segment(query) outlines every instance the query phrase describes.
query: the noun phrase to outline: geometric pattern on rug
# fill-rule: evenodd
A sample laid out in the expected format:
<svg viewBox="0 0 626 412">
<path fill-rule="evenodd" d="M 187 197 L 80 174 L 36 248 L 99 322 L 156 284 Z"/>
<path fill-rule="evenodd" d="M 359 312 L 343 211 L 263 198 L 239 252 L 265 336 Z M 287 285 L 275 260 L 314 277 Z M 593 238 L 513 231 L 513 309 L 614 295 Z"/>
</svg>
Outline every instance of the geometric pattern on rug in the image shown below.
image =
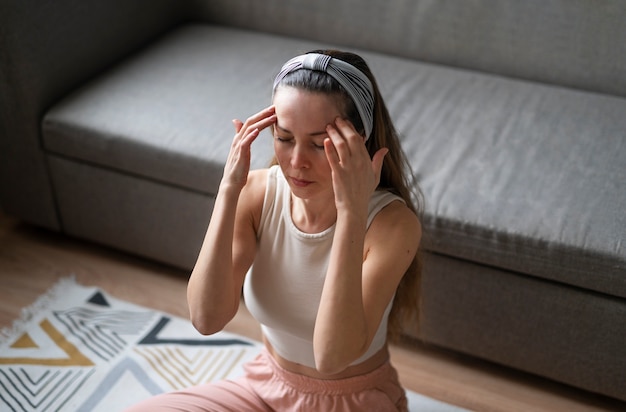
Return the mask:
<svg viewBox="0 0 626 412">
<path fill-rule="evenodd" d="M 109 361 L 121 353 L 128 345 L 125 335 L 135 336 L 151 319 L 154 315 L 148 312 L 138 312 L 107 310 L 103 312 L 86 307 L 78 307 L 63 311 L 55 311 L 54 315 L 65 327 L 67 333 L 81 342 L 83 348 L 87 349 L 94 355 L 105 361 Z"/>
<path fill-rule="evenodd" d="M 125 358 L 116 364 L 113 368 L 103 379 L 99 387 L 92 393 L 87 398 L 77 410 L 80 411 L 95 411 L 99 409 L 107 410 L 104 405 L 107 399 L 123 398 L 128 396 L 128 387 L 132 387 L 142 395 L 137 396 L 138 400 L 152 396 L 163 392 L 159 386 L 152 380 L 149 374 L 140 365 L 130 358 Z M 109 408 L 110 412 L 115 409 Z"/>
<path fill-rule="evenodd" d="M 242 373 L 242 364 L 254 358 L 260 351 L 260 343 L 240 336 L 222 332 L 206 337 L 199 334 L 187 320 L 117 299 L 96 288 L 78 285 L 72 278 L 62 280 L 45 295 L 23 313 L 22 319 L 15 322 L 14 327 L 0 331 L 0 411 L 119 411 L 130 405 L 153 395 L 195 385 L 238 376 Z"/>
<path fill-rule="evenodd" d="M 135 352 L 145 359 L 154 373 L 166 381 L 173 389 L 180 389 L 224 378 L 238 365 L 245 354 L 245 348 L 231 348 L 212 350 L 195 347 L 191 348 L 171 347 L 153 347 L 151 348 L 135 348 Z M 183 370 L 183 375 L 179 372 Z"/>
<path fill-rule="evenodd" d="M 72 277 L 58 282 L 49 292 L 23 311 L 22 318 L 14 323 L 13 327 L 0 330 L 0 411 L 63 411 L 116 412 L 151 396 L 199 384 L 237 377 L 243 373 L 242 365 L 255 357 L 261 351 L 262 343 L 222 331 L 208 337 L 200 335 L 193 327 L 190 321 L 117 299 L 96 288 L 78 285 Z M 410 410 L 440 412 L 465 412 L 462 409 L 407 390 Z"/>
<path fill-rule="evenodd" d="M 0 410 L 4 411 L 7 406 L 8 410 L 37 411 L 60 410 L 64 405 L 64 400 L 69 400 L 73 394 L 77 393 L 94 372 L 94 370 L 90 370 L 71 368 L 62 368 L 52 367 L 43 371 L 37 368 L 33 370 L 33 366 L 13 367 L 9 366 L 0 370 L 0 397 L 5 405 L 0 404 Z"/>
<path fill-rule="evenodd" d="M 216 337 L 200 339 L 196 338 L 190 339 L 186 339 L 174 336 L 170 337 L 164 337 L 160 335 L 169 323 L 171 319 L 163 315 L 154 328 L 138 343 L 143 345 L 154 344 L 173 344 L 197 346 L 204 346 L 208 345 L 213 346 L 244 345 L 245 347 L 252 344 L 247 340 L 235 338 L 214 338 Z"/>
</svg>

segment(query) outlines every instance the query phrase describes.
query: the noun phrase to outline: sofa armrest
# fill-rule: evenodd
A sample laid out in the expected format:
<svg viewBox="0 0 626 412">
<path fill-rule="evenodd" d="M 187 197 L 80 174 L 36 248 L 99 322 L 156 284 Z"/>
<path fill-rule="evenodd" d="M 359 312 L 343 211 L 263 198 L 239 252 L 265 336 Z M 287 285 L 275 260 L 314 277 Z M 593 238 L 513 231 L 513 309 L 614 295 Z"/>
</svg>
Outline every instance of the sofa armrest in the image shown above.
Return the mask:
<svg viewBox="0 0 626 412">
<path fill-rule="evenodd" d="M 3 209 L 30 222 L 54 229 L 60 229 L 55 209 L 53 191 L 50 185 L 40 137 L 40 125 L 44 112 L 67 93 L 182 20 L 185 16 L 184 2 L 173 0 L 98 0 L 86 2 L 77 0 L 58 0 L 47 2 L 31 0 L 12 0 L 0 2 L 0 117 L 0 197 Z"/>
</svg>

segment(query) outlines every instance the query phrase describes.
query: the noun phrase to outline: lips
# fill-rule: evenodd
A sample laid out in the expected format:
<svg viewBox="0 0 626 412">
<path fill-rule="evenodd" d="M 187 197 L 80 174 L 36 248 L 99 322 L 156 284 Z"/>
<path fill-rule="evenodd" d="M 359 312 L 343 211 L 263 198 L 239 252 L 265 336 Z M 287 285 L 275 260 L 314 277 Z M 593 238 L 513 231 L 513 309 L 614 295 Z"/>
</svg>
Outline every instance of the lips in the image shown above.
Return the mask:
<svg viewBox="0 0 626 412">
<path fill-rule="evenodd" d="M 299 179 L 292 177 L 291 176 L 291 180 L 295 187 L 305 187 L 309 185 L 314 182 L 305 180 Z"/>
</svg>

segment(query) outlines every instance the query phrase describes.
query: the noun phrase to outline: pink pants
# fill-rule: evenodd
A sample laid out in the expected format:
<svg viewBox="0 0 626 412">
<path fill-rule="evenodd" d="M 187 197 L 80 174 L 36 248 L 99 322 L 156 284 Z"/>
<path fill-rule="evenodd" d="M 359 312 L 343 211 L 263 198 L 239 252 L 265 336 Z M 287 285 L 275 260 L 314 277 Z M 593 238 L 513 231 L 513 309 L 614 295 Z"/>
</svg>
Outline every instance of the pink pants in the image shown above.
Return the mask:
<svg viewBox="0 0 626 412">
<path fill-rule="evenodd" d="M 130 408 L 126 412 L 151 411 L 230 411 L 234 412 L 255 411 L 322 411 L 326 412 L 339 411 L 408 411 L 406 394 L 398 381 L 397 373 L 389 362 L 367 374 L 346 379 L 332 380 L 321 380 L 289 372 L 278 365 L 268 352 L 263 351 L 256 359 L 244 366 L 245 376 L 233 381 L 228 380 L 198 386 L 185 390 L 159 395 Z"/>
</svg>

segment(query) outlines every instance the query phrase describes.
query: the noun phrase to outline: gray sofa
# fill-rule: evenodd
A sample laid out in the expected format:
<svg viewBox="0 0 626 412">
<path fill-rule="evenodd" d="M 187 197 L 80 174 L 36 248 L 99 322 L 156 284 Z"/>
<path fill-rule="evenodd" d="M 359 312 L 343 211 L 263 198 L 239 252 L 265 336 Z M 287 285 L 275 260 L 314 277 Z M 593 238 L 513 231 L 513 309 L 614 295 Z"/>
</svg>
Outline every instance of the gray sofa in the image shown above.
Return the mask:
<svg viewBox="0 0 626 412">
<path fill-rule="evenodd" d="M 325 0 L 313 1 L 193 0 L 56 0 L 52 2 L 13 0 L 0 3 L 0 203 L 4 211 L 31 223 L 187 269 L 193 265 L 206 227 L 232 135 L 231 118 L 245 118 L 269 102 L 271 81 L 282 63 L 295 54 L 326 46 L 358 51 L 368 60 L 378 80 L 426 198 L 421 328 L 407 324 L 407 334 L 427 342 L 626 401 L 626 19 L 626 5 L 623 1 L 559 0 L 389 1 Z M 271 154 L 270 136 L 266 135 L 254 144 L 253 168 L 266 166 Z"/>
</svg>

